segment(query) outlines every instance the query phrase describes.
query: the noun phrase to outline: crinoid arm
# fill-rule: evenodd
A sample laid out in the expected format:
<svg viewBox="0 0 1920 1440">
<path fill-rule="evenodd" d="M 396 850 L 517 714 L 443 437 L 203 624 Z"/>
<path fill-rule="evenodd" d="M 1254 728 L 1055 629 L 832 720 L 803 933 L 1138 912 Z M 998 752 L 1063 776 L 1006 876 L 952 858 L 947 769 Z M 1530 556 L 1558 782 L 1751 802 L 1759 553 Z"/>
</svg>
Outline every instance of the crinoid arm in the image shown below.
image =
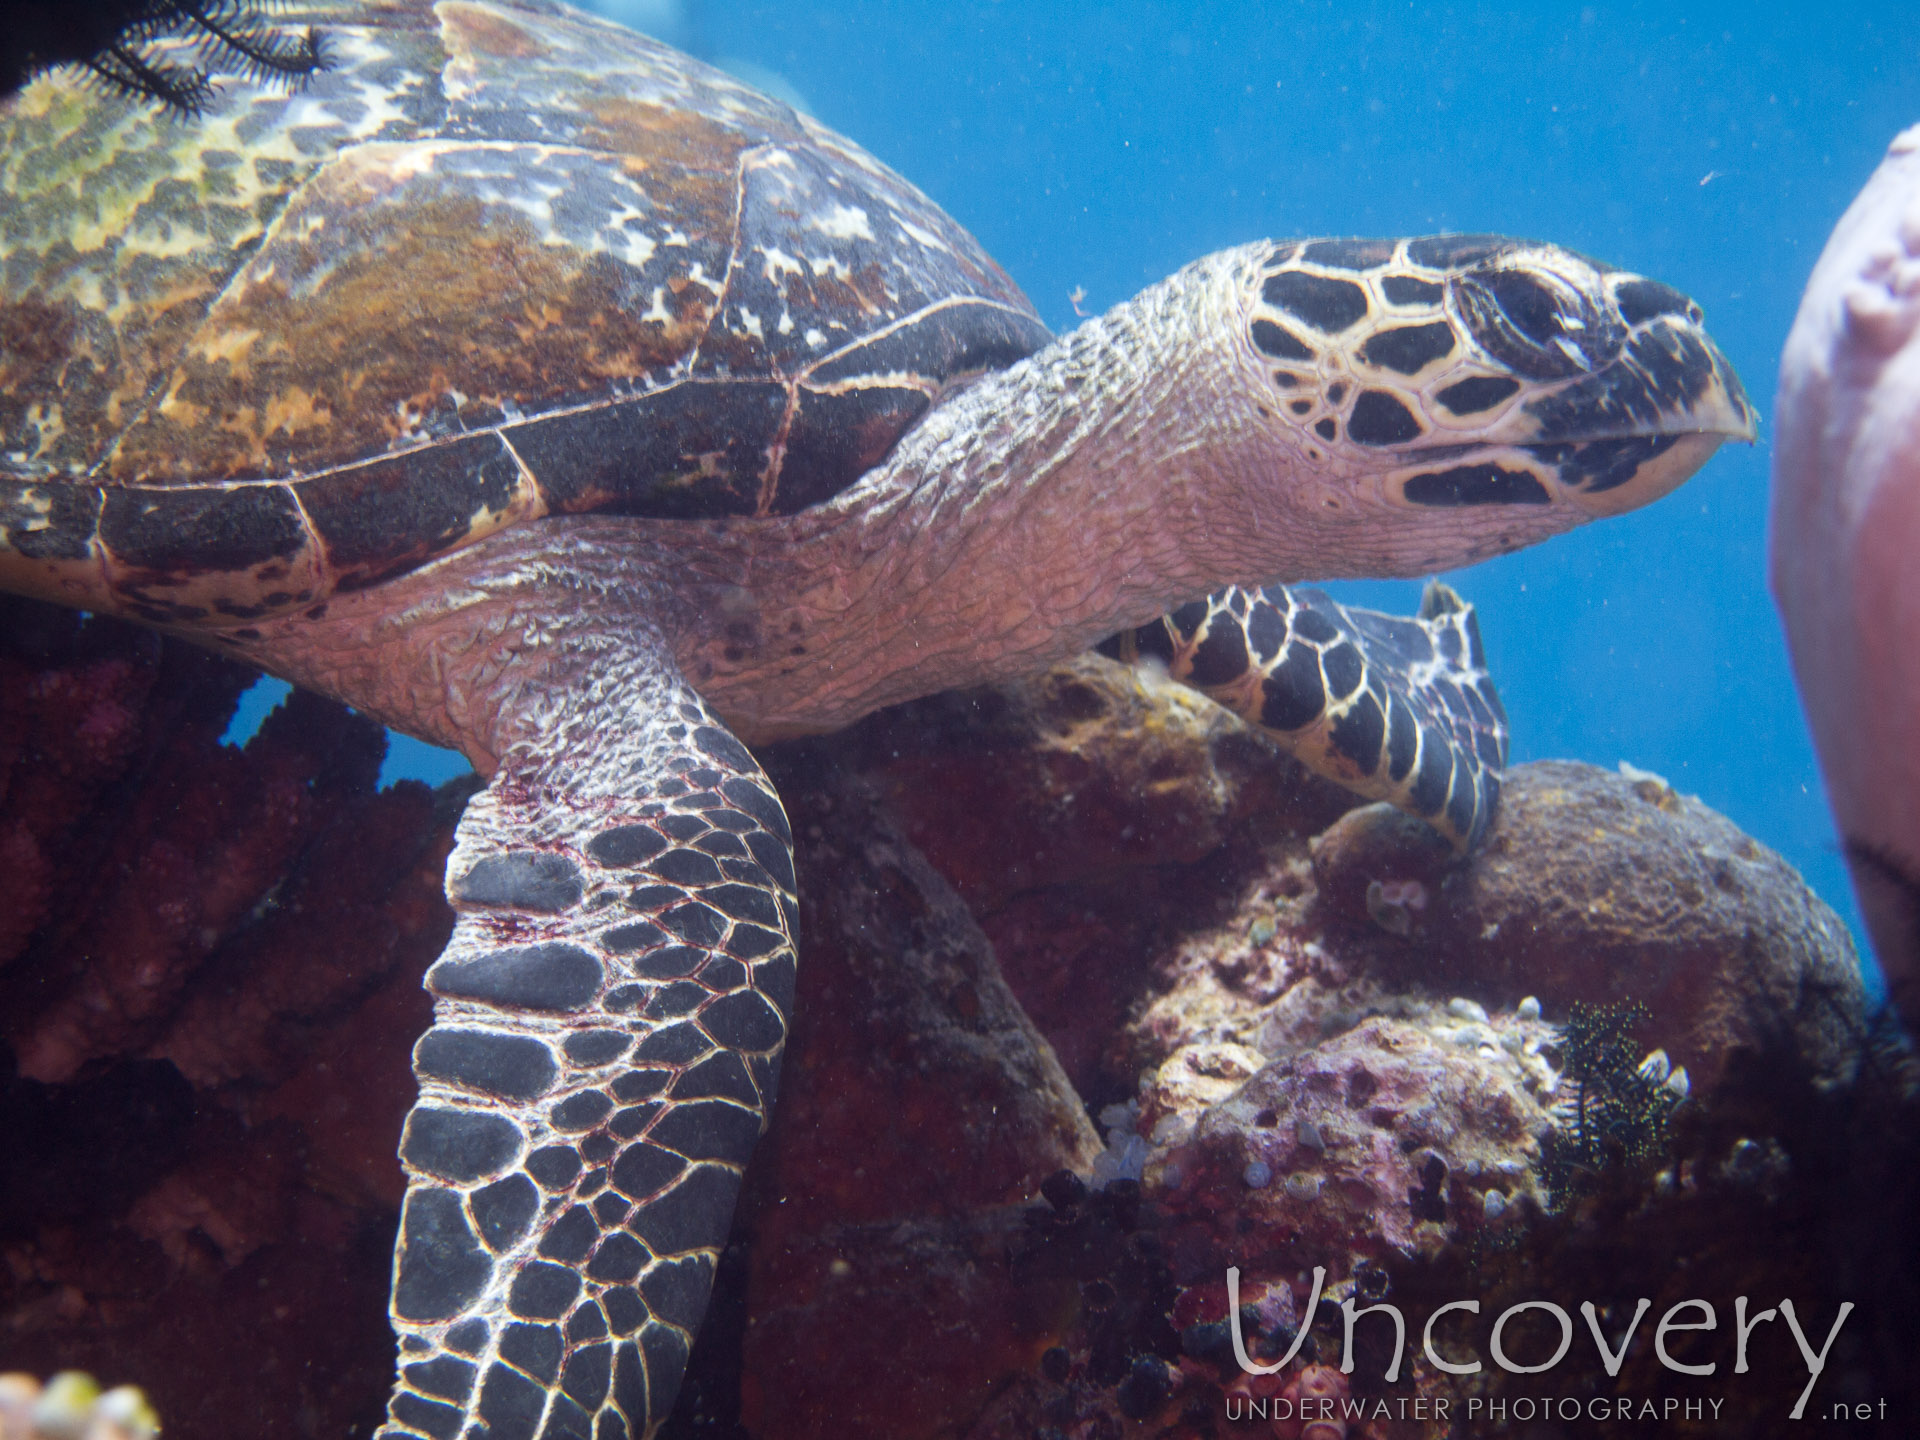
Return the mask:
<svg viewBox="0 0 1920 1440">
<path fill-rule="evenodd" d="M 413 1052 L 421 1093 L 404 1130 L 401 1155 L 408 1177 L 390 1306 L 401 1349 L 384 1437 L 649 1435 L 670 1413 L 707 1300 L 745 1164 L 771 1108 L 795 981 L 792 849 L 786 818 L 760 768 L 660 654 L 599 656 L 589 672 L 534 698 L 530 738 L 506 753 L 490 785 L 468 805 L 447 870 L 456 929 L 425 982 L 436 998 L 436 1021 Z"/>
<path fill-rule="evenodd" d="M 189 118 L 203 112 L 214 96 L 213 76 L 233 73 L 256 83 L 280 83 L 296 89 L 329 64 L 319 31 L 311 26 L 296 35 L 284 34 L 257 13 L 258 0 L 21 0 L 10 8 L 10 24 L 0 39 L 0 98 L 16 92 L 38 73 L 66 64 L 82 65 L 108 90 L 131 99 L 157 101 L 172 113 Z M 197 64 L 181 64 L 167 53 L 184 47 L 159 44 L 171 37 L 193 42 Z"/>
<path fill-rule="evenodd" d="M 1397 616 L 1341 605 L 1318 589 L 1278 586 L 1224 589 L 1109 643 L 1109 653 L 1158 658 L 1174 678 L 1192 686 L 1264 730 L 1311 769 L 1372 800 L 1384 800 L 1429 822 L 1462 851 L 1478 842 L 1493 818 L 1508 745 L 1507 719 L 1486 667 L 1473 608 L 1447 585 L 1432 580 L 1416 617 Z"/>
<path fill-rule="evenodd" d="M 329 68 L 319 31 L 311 25 L 297 35 L 285 35 L 255 14 L 250 0 L 174 0 L 189 34 L 198 37 L 203 65 L 209 71 L 238 74 L 257 83 L 282 83 L 298 87 L 314 73 Z"/>
<path fill-rule="evenodd" d="M 172 113 L 191 118 L 202 113 L 214 95 L 211 79 L 204 71 L 148 56 L 141 47 L 118 39 L 101 51 L 79 62 L 110 90 L 128 99 L 157 101 Z"/>
</svg>

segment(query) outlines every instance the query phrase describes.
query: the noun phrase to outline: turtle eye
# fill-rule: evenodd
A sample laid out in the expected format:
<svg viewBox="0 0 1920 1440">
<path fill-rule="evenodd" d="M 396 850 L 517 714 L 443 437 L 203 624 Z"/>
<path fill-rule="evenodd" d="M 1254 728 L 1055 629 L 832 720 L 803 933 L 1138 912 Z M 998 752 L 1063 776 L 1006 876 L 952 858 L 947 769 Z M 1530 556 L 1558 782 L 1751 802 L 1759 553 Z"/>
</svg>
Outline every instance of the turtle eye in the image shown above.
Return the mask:
<svg viewBox="0 0 1920 1440">
<path fill-rule="evenodd" d="M 1562 379 L 1599 368 L 1616 356 L 1625 332 L 1600 296 L 1592 296 L 1568 279 L 1546 271 L 1502 267 L 1461 275 L 1454 283 L 1459 306 L 1477 341 L 1490 356 L 1520 376 L 1536 380 Z"/>
<path fill-rule="evenodd" d="M 1500 308 L 1517 329 L 1538 346 L 1550 348 L 1561 338 L 1568 318 L 1564 316 L 1551 290 L 1531 276 L 1513 271 L 1497 271 L 1483 278 L 1483 282 Z"/>
</svg>

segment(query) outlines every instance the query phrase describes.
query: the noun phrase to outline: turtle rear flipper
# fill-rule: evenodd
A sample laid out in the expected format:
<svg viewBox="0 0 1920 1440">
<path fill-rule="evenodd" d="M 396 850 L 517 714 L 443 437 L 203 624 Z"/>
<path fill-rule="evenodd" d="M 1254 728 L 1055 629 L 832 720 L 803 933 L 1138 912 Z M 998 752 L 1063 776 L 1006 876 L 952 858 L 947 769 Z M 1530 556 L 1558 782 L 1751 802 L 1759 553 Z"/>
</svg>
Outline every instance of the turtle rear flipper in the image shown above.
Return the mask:
<svg viewBox="0 0 1920 1440">
<path fill-rule="evenodd" d="M 447 870 L 456 928 L 425 982 L 435 995 L 435 1022 L 413 1053 L 421 1090 L 401 1143 L 408 1179 L 390 1302 L 401 1370 L 382 1437 L 456 1437 L 478 1421 L 494 1436 L 647 1436 L 670 1412 L 707 1299 L 744 1167 L 771 1106 L 794 988 L 792 849 L 786 817 L 758 765 L 663 659 L 649 654 L 602 659 L 529 702 L 539 730 L 505 755 L 489 787 L 468 805 Z"/>
<path fill-rule="evenodd" d="M 1492 820 L 1508 746 L 1507 718 L 1486 668 L 1473 608 L 1446 584 L 1429 581 L 1418 616 L 1410 618 L 1345 606 L 1313 588 L 1228 588 L 1124 636 L 1123 647 L 1164 660 L 1171 674 L 1263 729 L 1311 769 L 1372 800 L 1383 800 L 1428 821 L 1462 851 L 1476 843 Z"/>
</svg>

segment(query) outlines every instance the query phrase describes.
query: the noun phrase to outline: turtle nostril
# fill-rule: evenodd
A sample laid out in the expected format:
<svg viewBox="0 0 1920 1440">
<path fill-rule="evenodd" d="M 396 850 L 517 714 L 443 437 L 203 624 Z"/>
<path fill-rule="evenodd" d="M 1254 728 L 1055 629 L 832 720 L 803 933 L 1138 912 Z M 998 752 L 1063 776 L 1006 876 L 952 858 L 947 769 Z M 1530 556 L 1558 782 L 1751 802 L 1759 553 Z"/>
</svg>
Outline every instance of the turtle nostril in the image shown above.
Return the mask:
<svg viewBox="0 0 1920 1440">
<path fill-rule="evenodd" d="M 1623 320 L 1631 326 L 1662 315 L 1680 316 L 1695 324 L 1700 322 L 1701 316 L 1698 306 L 1677 290 L 1659 282 L 1636 277 L 1624 281 L 1615 287 L 1614 298 Z"/>
</svg>

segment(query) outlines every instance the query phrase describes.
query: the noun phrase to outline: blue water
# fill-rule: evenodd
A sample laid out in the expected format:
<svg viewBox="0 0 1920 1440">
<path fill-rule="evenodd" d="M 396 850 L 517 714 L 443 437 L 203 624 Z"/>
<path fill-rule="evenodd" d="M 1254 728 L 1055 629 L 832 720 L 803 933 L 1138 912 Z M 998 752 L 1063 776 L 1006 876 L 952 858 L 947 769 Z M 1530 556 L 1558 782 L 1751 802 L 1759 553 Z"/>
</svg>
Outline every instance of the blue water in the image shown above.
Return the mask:
<svg viewBox="0 0 1920 1440">
<path fill-rule="evenodd" d="M 1489 230 L 1550 239 L 1679 285 L 1704 304 L 1711 327 L 1767 416 L 1778 354 L 1805 279 L 1832 225 L 1897 130 L 1920 118 L 1920 18 L 1906 5 L 1528 5 L 1519 9 L 1403 3 L 1210 4 L 847 3 L 723 6 L 608 0 L 606 10 L 786 94 L 914 180 L 985 243 L 1057 330 L 1076 324 L 1071 293 L 1093 314 L 1204 252 L 1258 237 Z M 1517 760 L 1566 755 L 1609 766 L 1624 758 L 1701 797 L 1794 862 L 1859 931 L 1765 578 L 1769 426 L 1758 445 L 1725 450 L 1680 492 L 1649 509 L 1449 577 L 1476 605 L 1513 726 Z M 386 773 L 441 778 L 465 766 L 456 758 L 397 736 Z M 1417 583 L 1340 586 L 1343 598 L 1410 610 Z"/>
</svg>

